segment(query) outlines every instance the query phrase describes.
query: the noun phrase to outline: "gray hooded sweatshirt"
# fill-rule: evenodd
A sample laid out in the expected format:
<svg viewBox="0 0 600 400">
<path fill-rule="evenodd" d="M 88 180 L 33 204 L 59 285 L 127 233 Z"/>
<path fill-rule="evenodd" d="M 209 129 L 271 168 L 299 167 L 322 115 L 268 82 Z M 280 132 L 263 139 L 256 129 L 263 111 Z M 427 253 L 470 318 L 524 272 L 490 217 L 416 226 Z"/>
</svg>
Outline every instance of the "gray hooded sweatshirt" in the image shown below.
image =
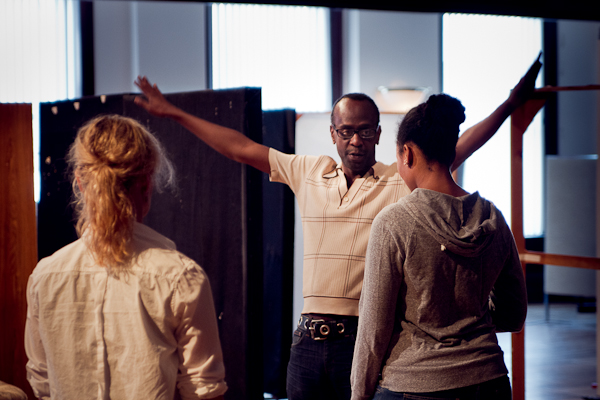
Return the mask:
<svg viewBox="0 0 600 400">
<path fill-rule="evenodd" d="M 364 279 L 359 308 L 359 326 L 351 376 L 353 399 L 371 399 L 378 384 L 387 389 L 398 392 L 431 392 L 463 387 L 485 382 L 507 374 L 502 351 L 497 342 L 496 331 L 521 331 L 526 316 L 527 304 L 525 281 L 514 239 L 500 211 L 476 192 L 460 198 L 425 189 L 416 189 L 410 195 L 383 209 L 374 220 L 368 246 Z"/>
</svg>

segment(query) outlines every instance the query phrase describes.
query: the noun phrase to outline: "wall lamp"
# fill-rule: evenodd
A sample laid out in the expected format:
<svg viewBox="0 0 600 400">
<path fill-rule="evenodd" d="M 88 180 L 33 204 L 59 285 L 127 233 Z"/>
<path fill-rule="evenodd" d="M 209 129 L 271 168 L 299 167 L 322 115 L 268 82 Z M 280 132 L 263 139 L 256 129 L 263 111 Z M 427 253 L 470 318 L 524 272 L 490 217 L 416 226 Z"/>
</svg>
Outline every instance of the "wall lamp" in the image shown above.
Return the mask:
<svg viewBox="0 0 600 400">
<path fill-rule="evenodd" d="M 381 112 L 399 113 L 404 114 L 414 107 L 426 100 L 431 90 L 431 87 L 399 87 L 389 88 L 384 86 L 380 86 L 375 96 L 375 101 Z"/>
</svg>

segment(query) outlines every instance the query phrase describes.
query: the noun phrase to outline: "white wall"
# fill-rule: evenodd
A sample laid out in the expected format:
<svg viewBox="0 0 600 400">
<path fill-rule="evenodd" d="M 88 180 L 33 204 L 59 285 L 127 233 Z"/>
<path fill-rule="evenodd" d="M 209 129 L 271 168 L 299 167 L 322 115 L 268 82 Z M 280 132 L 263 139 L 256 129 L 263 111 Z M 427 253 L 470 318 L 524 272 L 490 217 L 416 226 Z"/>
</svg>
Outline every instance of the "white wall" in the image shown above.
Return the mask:
<svg viewBox="0 0 600 400">
<path fill-rule="evenodd" d="M 582 21 L 557 21 L 558 59 L 558 86 L 573 86 L 595 84 L 600 84 L 600 63 L 599 58 L 600 22 Z M 596 146 L 598 127 L 598 91 L 586 91 L 584 92 L 567 92 L 559 93 L 558 102 L 559 113 L 558 126 L 558 153 L 562 156 L 568 156 L 592 154 L 596 151 Z"/>
<path fill-rule="evenodd" d="M 206 89 L 206 45 L 205 4 L 192 2 L 122 1 L 96 1 L 94 5 L 94 30 L 95 88 L 96 94 L 108 94 L 132 92 L 138 91 L 133 82 L 138 75 L 145 75 L 165 92 L 177 92 Z"/>
<path fill-rule="evenodd" d="M 547 157 L 547 191 L 546 234 L 545 251 L 551 253 L 584 256 L 595 256 L 597 252 L 595 236 L 596 232 L 595 203 L 595 189 L 597 156 L 589 157 L 597 152 L 600 105 L 598 101 L 600 96 L 598 91 L 568 91 L 558 93 L 558 157 Z M 600 23 L 585 21 L 557 21 L 558 86 L 578 86 L 594 84 L 600 84 Z M 595 271 L 547 265 L 544 269 L 544 294 L 554 294 L 593 297 L 595 290 Z"/>
<path fill-rule="evenodd" d="M 545 251 L 552 254 L 560 254 L 591 257 L 596 257 L 596 173 L 597 156 L 551 156 L 546 159 L 547 174 L 546 178 L 547 220 L 545 236 Z M 595 297 L 596 293 L 596 270 L 548 265 L 544 266 L 544 293 L 555 295 Z"/>
<path fill-rule="evenodd" d="M 344 49 L 346 54 L 344 66 L 344 92 L 363 92 L 375 98 L 378 86 L 396 87 L 407 86 L 431 87 L 433 93 L 439 93 L 441 86 L 441 14 L 429 13 L 352 10 L 344 10 Z"/>
<path fill-rule="evenodd" d="M 93 3 L 94 11 L 94 55 L 95 95 L 130 92 L 132 83 L 133 58 L 133 51 L 131 3 L 118 1 L 114 2 L 97 2 Z"/>
</svg>

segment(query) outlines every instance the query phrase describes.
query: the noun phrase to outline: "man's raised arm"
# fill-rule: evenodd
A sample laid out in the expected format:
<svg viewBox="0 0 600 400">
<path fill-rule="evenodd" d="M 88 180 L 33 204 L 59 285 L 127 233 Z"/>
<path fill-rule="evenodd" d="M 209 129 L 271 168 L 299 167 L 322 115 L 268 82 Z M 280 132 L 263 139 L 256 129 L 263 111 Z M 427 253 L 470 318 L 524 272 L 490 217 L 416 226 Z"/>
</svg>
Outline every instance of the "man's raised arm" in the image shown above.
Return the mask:
<svg viewBox="0 0 600 400">
<path fill-rule="evenodd" d="M 135 103 L 143 108 L 154 116 L 170 118 L 190 131 L 205 143 L 224 156 L 238 162 L 250 165 L 265 173 L 270 173 L 270 167 L 268 157 L 269 148 L 253 141 L 238 131 L 212 123 L 183 111 L 166 100 L 156 85 L 150 84 L 146 77 L 138 77 L 135 83 L 140 89 L 144 96 L 135 97 Z"/>
<path fill-rule="evenodd" d="M 490 139 L 496 132 L 508 117 L 520 106 L 525 103 L 534 90 L 537 77 L 542 65 L 540 61 L 541 53 L 527 72 L 513 89 L 510 94 L 507 100 L 502 103 L 495 111 L 483 120 L 465 131 L 459 138 L 456 148 L 456 155 L 455 160 L 451 167 L 452 171 L 456 170 L 466 159 Z"/>
</svg>

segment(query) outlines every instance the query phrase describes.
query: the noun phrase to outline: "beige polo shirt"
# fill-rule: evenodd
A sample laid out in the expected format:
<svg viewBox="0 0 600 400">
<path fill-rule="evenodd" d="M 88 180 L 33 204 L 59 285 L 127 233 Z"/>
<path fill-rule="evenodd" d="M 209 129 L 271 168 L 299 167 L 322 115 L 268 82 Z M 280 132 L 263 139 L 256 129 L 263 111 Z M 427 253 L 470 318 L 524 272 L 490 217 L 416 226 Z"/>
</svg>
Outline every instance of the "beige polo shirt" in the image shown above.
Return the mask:
<svg viewBox="0 0 600 400">
<path fill-rule="evenodd" d="M 287 184 L 293 191 L 297 199 L 302 219 L 304 242 L 303 285 L 304 307 L 302 313 L 313 313 L 357 316 L 359 299 L 362 287 L 366 251 L 372 222 L 375 216 L 386 206 L 409 194 L 410 190 L 397 172 L 396 164 L 388 165 L 377 162 L 364 177 L 356 179 L 349 189 L 341 165 L 329 156 L 306 156 L 285 154 L 271 148 L 269 154 L 270 180 Z"/>
</svg>

